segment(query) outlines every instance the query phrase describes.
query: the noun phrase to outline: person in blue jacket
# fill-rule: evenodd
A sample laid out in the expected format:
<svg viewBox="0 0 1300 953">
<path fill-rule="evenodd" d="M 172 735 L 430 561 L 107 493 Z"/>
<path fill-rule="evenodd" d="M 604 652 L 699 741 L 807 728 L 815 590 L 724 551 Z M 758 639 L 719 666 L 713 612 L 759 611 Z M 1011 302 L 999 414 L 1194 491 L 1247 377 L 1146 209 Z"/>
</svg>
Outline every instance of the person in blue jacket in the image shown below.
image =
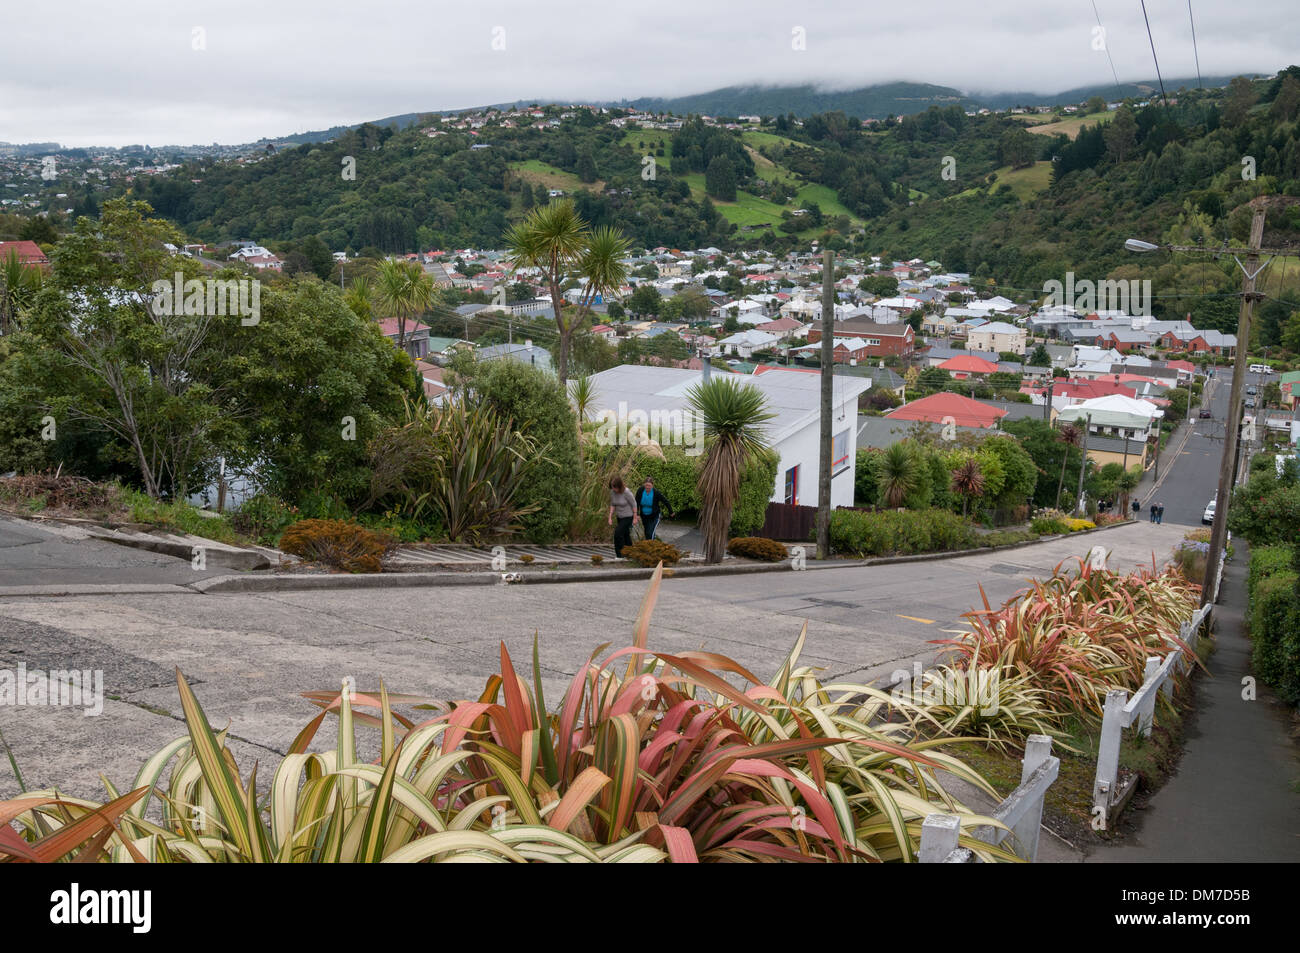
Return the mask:
<svg viewBox="0 0 1300 953">
<path fill-rule="evenodd" d="M 670 503 L 664 494 L 656 489 L 652 478 L 647 478 L 635 494 L 637 511 L 642 523 L 646 540 L 654 539 L 654 532 L 661 517 L 662 511 L 666 510 L 670 517 L 675 515 Z"/>
</svg>

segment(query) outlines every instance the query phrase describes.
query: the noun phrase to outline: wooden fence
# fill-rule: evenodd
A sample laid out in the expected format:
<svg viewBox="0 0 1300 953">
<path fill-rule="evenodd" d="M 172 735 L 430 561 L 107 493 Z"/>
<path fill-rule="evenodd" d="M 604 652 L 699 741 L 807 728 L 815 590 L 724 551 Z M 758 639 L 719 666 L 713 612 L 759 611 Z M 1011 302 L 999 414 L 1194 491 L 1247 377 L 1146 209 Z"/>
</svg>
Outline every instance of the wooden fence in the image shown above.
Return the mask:
<svg viewBox="0 0 1300 953">
<path fill-rule="evenodd" d="M 1093 795 L 1092 812 L 1095 824 L 1104 828 L 1111 826 L 1115 815 L 1122 806 L 1125 792 L 1119 787 L 1118 764 L 1124 729 L 1129 728 L 1136 722 L 1138 733 L 1145 738 L 1151 733 L 1158 692 L 1171 699 L 1174 688 L 1174 676 L 1186 672 L 1193 663 L 1180 645 L 1171 650 L 1162 660 L 1157 656 L 1147 657 L 1143 684 L 1130 700 L 1127 690 L 1117 689 L 1108 692 L 1105 700 Z M 1197 651 L 1200 635 L 1212 612 L 1213 603 L 1209 602 L 1197 610 L 1188 622 L 1181 626 L 1179 636 L 1193 654 Z"/>
<path fill-rule="evenodd" d="M 1036 858 L 1045 794 L 1059 774 L 1060 760 L 1051 754 L 1052 738 L 1042 735 L 1030 735 L 1027 740 L 1020 784 L 990 815 L 1005 827 L 977 826 L 971 833 L 974 838 L 996 847 L 1010 836 L 1012 850 L 1025 861 L 1034 862 Z M 959 846 L 961 818 L 957 815 L 937 813 L 927 816 L 923 823 L 919 854 L 920 863 L 973 863 L 979 860 L 973 849 Z"/>
</svg>

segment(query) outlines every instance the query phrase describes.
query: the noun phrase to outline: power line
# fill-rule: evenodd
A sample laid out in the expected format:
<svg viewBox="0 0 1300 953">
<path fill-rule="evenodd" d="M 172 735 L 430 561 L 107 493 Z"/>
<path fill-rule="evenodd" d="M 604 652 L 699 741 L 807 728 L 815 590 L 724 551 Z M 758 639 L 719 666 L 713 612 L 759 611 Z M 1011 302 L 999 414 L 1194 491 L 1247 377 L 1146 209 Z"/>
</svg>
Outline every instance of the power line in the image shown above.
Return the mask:
<svg viewBox="0 0 1300 953">
<path fill-rule="evenodd" d="M 1102 32 L 1103 42 L 1103 48 L 1106 53 L 1114 81 L 1117 95 L 1117 99 L 1122 99 L 1122 93 L 1108 44 L 1105 43 L 1105 29 L 1101 22 L 1097 9 L 1095 0 L 1092 0 L 1092 5 L 1098 25 Z"/>
<path fill-rule="evenodd" d="M 1161 90 L 1162 100 L 1167 111 L 1168 105 L 1167 98 L 1154 46 L 1154 43 L 1145 6 L 1145 0 L 1141 0 L 1143 13 L 1156 71 Z"/>
<path fill-rule="evenodd" d="M 1196 38 L 1194 19 L 1191 0 L 1188 0 L 1189 21 L 1191 22 L 1191 27 L 1198 82 L 1198 89 L 1203 89 L 1202 79 L 1199 67 L 1199 55 Z"/>
</svg>

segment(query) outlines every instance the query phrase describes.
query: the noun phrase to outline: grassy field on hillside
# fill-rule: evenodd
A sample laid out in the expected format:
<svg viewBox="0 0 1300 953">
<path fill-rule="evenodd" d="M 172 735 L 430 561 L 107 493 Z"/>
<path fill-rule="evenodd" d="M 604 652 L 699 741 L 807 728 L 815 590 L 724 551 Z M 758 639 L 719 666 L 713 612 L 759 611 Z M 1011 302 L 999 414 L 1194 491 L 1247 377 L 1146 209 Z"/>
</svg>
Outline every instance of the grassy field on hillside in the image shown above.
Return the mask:
<svg viewBox="0 0 1300 953">
<path fill-rule="evenodd" d="M 1032 166 L 1013 171 L 1010 165 L 995 169 L 996 178 L 992 184 L 994 188 L 1006 184 L 1021 202 L 1027 202 L 1041 192 L 1049 188 L 1051 179 L 1051 161 L 1038 161 Z M 966 197 L 977 194 L 984 185 L 988 184 L 987 180 L 979 186 L 970 188 L 947 199 Z"/>
<path fill-rule="evenodd" d="M 1055 122 L 1033 124 L 1028 126 L 1028 131 L 1036 134 L 1053 135 L 1064 133 L 1071 140 L 1076 138 L 1081 128 L 1086 124 L 1090 125 L 1099 122 L 1109 122 L 1115 113 L 1108 111 L 1103 111 L 1082 116 L 1078 116 Z"/>
<path fill-rule="evenodd" d="M 601 179 L 593 183 L 583 183 L 576 174 L 570 173 L 536 159 L 531 159 L 525 161 L 511 162 L 510 167 L 516 176 L 535 185 L 540 184 L 549 189 L 560 189 L 570 194 L 584 188 L 594 192 L 602 191 L 606 185 Z"/>
<path fill-rule="evenodd" d="M 649 154 L 655 157 L 657 166 L 666 169 L 671 169 L 671 148 L 672 132 L 665 130 L 642 130 L 626 130 L 621 142 L 641 155 Z M 657 154 L 660 147 L 665 151 L 662 156 Z"/>
</svg>

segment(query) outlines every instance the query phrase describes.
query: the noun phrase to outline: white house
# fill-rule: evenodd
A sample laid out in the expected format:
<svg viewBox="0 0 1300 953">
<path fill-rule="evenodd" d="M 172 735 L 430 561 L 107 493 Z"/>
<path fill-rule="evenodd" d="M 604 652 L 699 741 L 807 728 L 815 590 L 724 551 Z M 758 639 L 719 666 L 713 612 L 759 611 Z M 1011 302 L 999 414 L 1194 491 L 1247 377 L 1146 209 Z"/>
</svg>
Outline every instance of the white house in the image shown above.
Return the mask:
<svg viewBox="0 0 1300 953">
<path fill-rule="evenodd" d="M 730 375 L 725 378 L 738 386 L 753 386 L 762 392 L 774 417 L 763 426 L 768 442 L 780 457 L 771 499 L 776 502 L 816 505 L 819 468 L 820 401 L 821 374 L 777 369 L 756 376 Z M 622 365 L 591 376 L 595 396 L 589 418 L 603 423 L 624 420 L 626 428 L 647 427 L 652 432 L 670 431 L 680 438 L 665 437 L 661 442 L 686 444 L 688 451 L 704 449 L 691 439 L 695 433 L 689 419 L 687 392 L 711 372 L 707 365 L 700 371 L 642 365 Z M 869 377 L 833 375 L 833 428 L 831 498 L 832 506 L 853 505 L 858 396 L 872 386 Z"/>
<path fill-rule="evenodd" d="M 776 335 L 753 329 L 748 329 L 723 338 L 717 342 L 721 353 L 748 359 L 757 350 L 771 349 L 779 343 L 779 339 Z"/>
</svg>

